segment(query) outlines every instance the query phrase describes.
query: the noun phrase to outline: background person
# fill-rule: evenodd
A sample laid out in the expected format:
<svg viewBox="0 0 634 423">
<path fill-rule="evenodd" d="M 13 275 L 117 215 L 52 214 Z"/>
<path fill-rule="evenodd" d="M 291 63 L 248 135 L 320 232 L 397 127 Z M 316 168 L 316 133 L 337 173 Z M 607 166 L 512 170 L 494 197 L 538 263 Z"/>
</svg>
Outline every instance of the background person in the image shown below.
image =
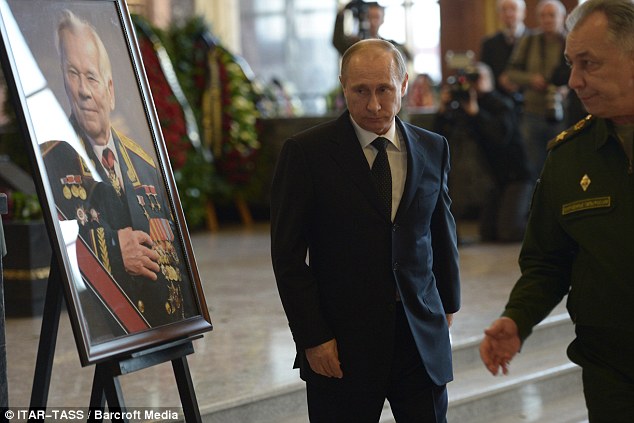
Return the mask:
<svg viewBox="0 0 634 423">
<path fill-rule="evenodd" d="M 497 0 L 496 7 L 499 19 L 502 24 L 502 29 L 482 41 L 480 52 L 480 61 L 486 64 L 490 67 L 493 74 L 496 89 L 501 93 L 508 95 L 513 98 L 517 105 L 520 106 L 523 100 L 519 85 L 511 81 L 504 72 L 514 49 L 520 39 L 528 32 L 524 24 L 526 12 L 526 6 L 524 0 Z"/>
<path fill-rule="evenodd" d="M 385 8 L 377 2 L 367 2 L 360 0 L 352 0 L 337 13 L 333 34 L 333 44 L 341 55 L 353 44 L 361 40 L 374 38 L 379 39 L 383 39 L 379 34 L 380 27 L 383 25 L 385 17 Z M 346 31 L 344 19 L 346 12 L 352 13 L 356 26 L 351 33 Z M 403 45 L 393 40 L 387 40 L 396 46 L 407 61 L 411 61 L 412 57 L 407 48 Z"/>
<path fill-rule="evenodd" d="M 296 366 L 307 387 L 308 409 L 311 422 L 378 422 L 386 397 L 397 421 L 445 422 L 447 409 L 446 384 L 452 380 L 451 349 L 448 328 L 460 303 L 459 276 L 455 229 L 447 187 L 449 152 L 445 138 L 403 122 L 397 117 L 408 79 L 404 60 L 396 48 L 385 40 L 367 39 L 356 43 L 343 55 L 340 78 L 348 109 L 337 119 L 298 134 L 285 142 L 279 157 L 272 184 L 271 207 L 272 262 L 280 296 L 297 348 Z"/>
<path fill-rule="evenodd" d="M 523 38 L 514 50 L 505 73 L 510 81 L 520 86 L 524 94 L 524 101 L 521 121 L 522 133 L 530 166 L 534 176 L 537 177 L 546 157 L 546 143 L 565 128 L 563 109 L 563 98 L 568 88 L 564 85 L 555 85 L 552 76 L 563 62 L 564 36 L 563 24 L 566 13 L 564 5 L 558 0 L 541 0 L 538 4 L 536 10 L 539 28 Z"/>
<path fill-rule="evenodd" d="M 485 241 L 517 242 L 522 240 L 524 234 L 533 184 L 527 162 L 513 101 L 495 89 L 492 71 L 486 64 L 480 62 L 474 65 L 474 76 L 459 76 L 452 85 L 445 85 L 442 90 L 440 107 L 434 121 L 434 130 L 445 135 L 448 139 L 452 150 L 452 176 L 450 180 L 450 189 L 455 193 L 468 190 L 482 202 L 479 212 L 479 223 L 480 240 Z M 465 171 L 465 177 L 454 181 L 453 176 L 460 172 L 460 168 L 473 166 L 472 162 L 482 160 L 477 165 L 482 169 L 477 176 Z M 487 177 L 486 183 L 471 183 L 481 181 L 483 177 Z M 473 155 L 474 149 L 479 153 Z"/>
<path fill-rule="evenodd" d="M 576 337 L 568 348 L 568 358 L 581 366 L 585 399 L 591 423 L 634 422 L 634 315 L 632 307 L 634 296 L 634 245 L 634 189 L 632 145 L 634 141 L 634 2 L 630 0 L 588 0 L 574 9 L 567 20 L 568 33 L 565 54 L 571 66 L 570 85 L 591 115 L 557 137 L 550 145 L 550 151 L 534 195 L 528 226 L 519 261 L 522 273 L 511 294 L 503 314 L 486 331 L 480 349 L 483 362 L 492 374 L 509 372 L 509 364 L 535 326 L 567 295 L 567 308 L 574 323 Z"/>
<path fill-rule="evenodd" d="M 426 73 L 422 73 L 417 75 L 415 79 L 409 85 L 408 92 L 406 96 L 407 106 L 410 109 L 421 109 L 434 110 L 438 108 L 439 96 L 437 90 L 437 85 L 433 80 L 430 75 Z"/>
</svg>

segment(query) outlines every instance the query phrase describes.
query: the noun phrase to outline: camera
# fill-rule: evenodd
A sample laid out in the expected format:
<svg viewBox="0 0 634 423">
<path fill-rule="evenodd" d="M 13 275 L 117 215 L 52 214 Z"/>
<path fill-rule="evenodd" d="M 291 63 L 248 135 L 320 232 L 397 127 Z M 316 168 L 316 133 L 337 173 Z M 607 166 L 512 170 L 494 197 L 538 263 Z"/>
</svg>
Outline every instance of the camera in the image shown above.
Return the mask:
<svg viewBox="0 0 634 423">
<path fill-rule="evenodd" d="M 480 75 L 476 67 L 466 67 L 468 68 L 458 69 L 456 75 L 450 76 L 446 80 L 449 89 L 452 101 L 460 102 L 469 100 L 471 88 L 476 84 L 480 76 Z"/>
<path fill-rule="evenodd" d="M 374 2 L 368 3 L 363 0 L 351 0 L 345 7 L 344 12 L 351 15 L 353 21 L 357 23 L 356 35 L 360 38 L 364 39 L 368 37 L 369 27 L 370 24 L 368 20 L 368 10 L 371 5 L 379 4 Z"/>
</svg>

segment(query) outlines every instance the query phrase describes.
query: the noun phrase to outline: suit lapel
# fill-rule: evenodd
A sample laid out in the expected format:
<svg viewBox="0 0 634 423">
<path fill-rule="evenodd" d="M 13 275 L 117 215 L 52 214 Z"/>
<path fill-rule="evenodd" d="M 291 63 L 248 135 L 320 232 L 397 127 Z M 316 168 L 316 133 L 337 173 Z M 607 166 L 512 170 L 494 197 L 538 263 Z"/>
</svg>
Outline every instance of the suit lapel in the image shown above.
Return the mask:
<svg viewBox="0 0 634 423">
<path fill-rule="evenodd" d="M 377 188 L 372 177 L 371 171 L 353 127 L 348 112 L 345 112 L 337 121 L 336 126 L 337 132 L 332 139 L 334 146 L 331 153 L 334 160 L 344 172 L 348 174 L 353 182 L 377 211 L 383 214 L 385 213 L 380 201 Z"/>
<path fill-rule="evenodd" d="M 420 135 L 402 123 L 398 117 L 396 119 L 398 128 L 402 133 L 407 150 L 407 173 L 405 182 L 403 195 L 400 202 L 395 219 L 398 219 L 399 214 L 404 213 L 410 206 L 412 202 L 423 174 L 423 170 L 425 166 L 426 158 L 423 141 L 422 143 Z"/>
</svg>

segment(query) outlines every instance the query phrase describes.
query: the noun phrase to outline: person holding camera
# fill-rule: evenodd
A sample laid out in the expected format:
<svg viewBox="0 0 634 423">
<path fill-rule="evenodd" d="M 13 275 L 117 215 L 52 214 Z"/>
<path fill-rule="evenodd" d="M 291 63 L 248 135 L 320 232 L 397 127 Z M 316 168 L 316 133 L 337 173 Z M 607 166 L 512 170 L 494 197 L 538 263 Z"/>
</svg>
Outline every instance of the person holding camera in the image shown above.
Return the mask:
<svg viewBox="0 0 634 423">
<path fill-rule="evenodd" d="M 377 2 L 366 2 L 362 0 L 352 0 L 337 14 L 334 29 L 332 43 L 342 56 L 348 48 L 358 41 L 365 39 L 384 39 L 379 34 L 379 29 L 383 25 L 385 16 L 385 8 Z M 412 61 L 412 55 L 405 46 L 393 40 L 386 40 L 393 44 L 399 51 L 407 62 Z M 354 24 L 352 28 L 348 29 L 345 24 L 346 18 L 346 14 L 352 16 Z"/>
<path fill-rule="evenodd" d="M 452 149 L 452 176 L 463 174 L 456 179 L 450 178 L 450 187 L 460 210 L 460 192 L 479 200 L 480 240 L 487 241 L 518 242 L 522 240 L 527 219 L 532 183 L 513 100 L 495 89 L 495 81 L 490 66 L 480 62 L 471 68 L 459 71 L 457 76 L 450 77 L 441 91 L 441 101 L 433 130 L 446 136 Z"/>
<path fill-rule="evenodd" d="M 533 176 L 538 177 L 546 157 L 546 143 L 565 129 L 563 102 L 568 90 L 565 82 L 568 78 L 568 74 L 555 76 L 556 71 L 561 70 L 564 59 L 563 53 L 565 40 L 563 23 L 566 15 L 565 6 L 558 0 L 540 0 L 536 7 L 539 28 L 521 39 L 513 53 L 505 73 L 509 80 L 519 85 L 525 95 L 521 123 L 523 136 L 526 143 L 526 151 Z"/>
</svg>

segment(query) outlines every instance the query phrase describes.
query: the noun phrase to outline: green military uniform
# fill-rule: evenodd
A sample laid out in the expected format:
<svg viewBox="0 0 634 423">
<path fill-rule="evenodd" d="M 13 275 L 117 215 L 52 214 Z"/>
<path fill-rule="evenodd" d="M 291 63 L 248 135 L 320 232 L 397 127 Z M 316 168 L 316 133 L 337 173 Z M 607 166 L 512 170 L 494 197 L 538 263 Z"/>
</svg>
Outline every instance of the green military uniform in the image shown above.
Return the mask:
<svg viewBox="0 0 634 423">
<path fill-rule="evenodd" d="M 632 164 L 609 121 L 589 116 L 561 134 L 549 144 L 550 151 L 534 193 L 529 221 L 519 261 L 522 275 L 513 290 L 503 315 L 511 318 L 517 323 L 522 341 L 531 333 L 532 327 L 541 321 L 568 294 L 567 309 L 576 326 L 577 339 L 572 343 L 568 351 L 571 359 L 583 367 L 584 387 L 591 422 L 634 422 L 634 278 L 634 176 Z"/>
</svg>

